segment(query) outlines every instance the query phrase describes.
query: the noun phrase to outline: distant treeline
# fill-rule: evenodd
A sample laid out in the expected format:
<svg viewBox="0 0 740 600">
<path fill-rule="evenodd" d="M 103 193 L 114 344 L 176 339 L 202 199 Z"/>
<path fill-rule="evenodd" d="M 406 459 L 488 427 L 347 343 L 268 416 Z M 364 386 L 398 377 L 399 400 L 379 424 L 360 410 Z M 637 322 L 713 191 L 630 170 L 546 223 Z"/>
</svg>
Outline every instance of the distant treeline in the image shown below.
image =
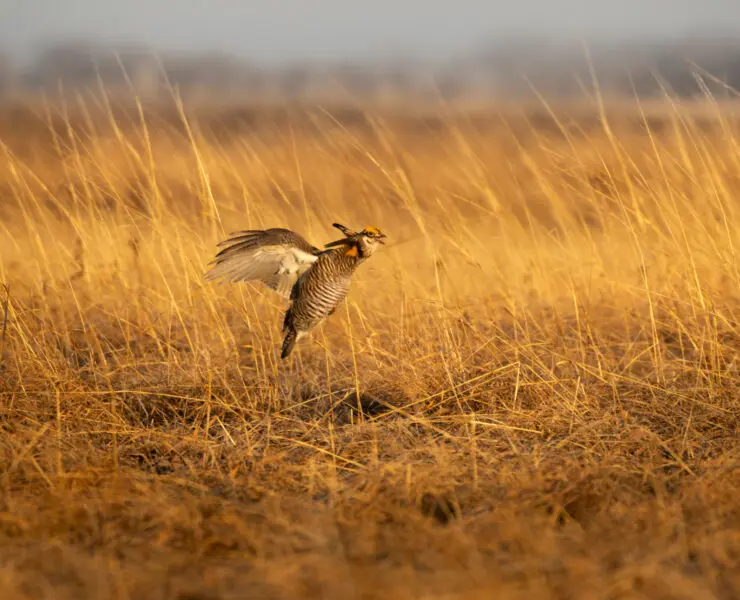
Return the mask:
<svg viewBox="0 0 740 600">
<path fill-rule="evenodd" d="M 245 97 L 295 100 L 419 98 L 490 99 L 531 95 L 535 91 L 548 96 L 573 97 L 593 89 L 594 76 L 604 94 L 652 97 L 668 93 L 685 98 L 706 93 L 732 95 L 740 85 L 740 40 L 700 36 L 660 42 L 627 42 L 585 47 L 563 43 L 550 43 L 536 40 L 502 41 L 443 64 L 427 64 L 419 60 L 401 60 L 380 64 L 342 62 L 293 65 L 267 68 L 238 57 L 218 53 L 198 54 L 157 53 L 141 48 L 110 48 L 82 42 L 62 43 L 40 50 L 33 60 L 21 67 L 0 52 L 0 95 L 67 92 L 74 93 L 103 86 L 109 92 L 135 95 L 153 101 L 176 88 L 181 95 L 215 98 Z"/>
</svg>

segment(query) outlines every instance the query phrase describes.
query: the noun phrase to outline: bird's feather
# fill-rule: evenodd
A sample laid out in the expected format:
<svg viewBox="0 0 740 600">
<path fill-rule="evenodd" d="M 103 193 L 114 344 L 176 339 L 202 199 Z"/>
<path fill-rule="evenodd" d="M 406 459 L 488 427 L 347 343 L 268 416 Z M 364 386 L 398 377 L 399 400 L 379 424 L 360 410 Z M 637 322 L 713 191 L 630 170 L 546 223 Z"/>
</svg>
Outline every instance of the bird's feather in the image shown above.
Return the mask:
<svg viewBox="0 0 740 600">
<path fill-rule="evenodd" d="M 251 230 L 236 232 L 218 245 L 224 247 L 216 256 L 205 276 L 208 281 L 221 280 L 233 283 L 244 281 L 260 281 L 287 299 L 298 277 L 308 269 L 317 259 L 321 251 L 310 244 L 298 234 L 286 229 L 275 228 L 263 231 Z"/>
</svg>

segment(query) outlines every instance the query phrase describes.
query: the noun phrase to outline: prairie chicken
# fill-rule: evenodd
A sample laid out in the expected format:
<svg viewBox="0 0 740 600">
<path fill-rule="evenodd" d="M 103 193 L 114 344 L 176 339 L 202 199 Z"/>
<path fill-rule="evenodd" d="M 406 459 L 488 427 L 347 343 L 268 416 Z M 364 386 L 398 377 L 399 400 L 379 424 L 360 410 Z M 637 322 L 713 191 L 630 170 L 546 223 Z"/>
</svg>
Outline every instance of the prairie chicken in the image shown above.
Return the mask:
<svg viewBox="0 0 740 600">
<path fill-rule="evenodd" d="M 284 339 L 282 345 L 281 358 L 286 358 L 301 338 L 331 315 L 349 291 L 352 276 L 356 268 L 373 254 L 387 236 L 377 227 L 368 227 L 357 233 L 335 222 L 333 227 L 337 227 L 346 237 L 326 244 L 324 251 L 312 245 L 297 233 L 284 228 L 238 231 L 217 245 L 226 247 L 219 251 L 205 276 L 207 280 L 223 280 L 233 283 L 244 281 L 260 281 L 291 302 L 283 321 Z"/>
</svg>

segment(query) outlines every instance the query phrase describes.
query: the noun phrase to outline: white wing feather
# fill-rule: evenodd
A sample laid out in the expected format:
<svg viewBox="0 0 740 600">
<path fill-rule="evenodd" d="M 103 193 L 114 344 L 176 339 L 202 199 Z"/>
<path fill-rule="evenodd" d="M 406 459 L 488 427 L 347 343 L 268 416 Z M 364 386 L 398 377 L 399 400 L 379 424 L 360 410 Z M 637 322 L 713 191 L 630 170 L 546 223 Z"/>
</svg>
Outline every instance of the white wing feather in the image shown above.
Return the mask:
<svg viewBox="0 0 740 600">
<path fill-rule="evenodd" d="M 251 243 L 246 247 L 229 249 L 216 259 L 205 276 L 206 280 L 220 280 L 232 283 L 247 281 L 260 281 L 288 300 L 294 282 L 319 258 L 314 254 L 303 250 L 293 245 L 262 245 Z"/>
</svg>

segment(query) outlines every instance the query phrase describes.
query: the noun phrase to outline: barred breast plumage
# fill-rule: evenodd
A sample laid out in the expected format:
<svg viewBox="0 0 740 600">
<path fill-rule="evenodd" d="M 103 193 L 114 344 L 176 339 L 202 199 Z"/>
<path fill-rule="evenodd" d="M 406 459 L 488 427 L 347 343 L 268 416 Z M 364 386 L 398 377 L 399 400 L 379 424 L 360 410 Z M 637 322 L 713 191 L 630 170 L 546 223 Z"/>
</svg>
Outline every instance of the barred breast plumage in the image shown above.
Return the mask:
<svg viewBox="0 0 740 600">
<path fill-rule="evenodd" d="M 258 280 L 290 299 L 291 304 L 283 319 L 283 340 L 281 358 L 287 357 L 301 338 L 331 315 L 348 294 L 354 270 L 371 255 L 386 236 L 378 228 L 368 227 L 357 233 L 335 222 L 334 226 L 344 232 L 345 238 L 326 244 L 324 251 L 317 249 L 300 236 L 290 230 L 278 228 L 264 231 L 251 230 L 238 233 L 221 244 L 228 246 L 218 253 L 211 269 L 206 275 L 207 279 L 226 279 L 232 282 Z"/>
</svg>

